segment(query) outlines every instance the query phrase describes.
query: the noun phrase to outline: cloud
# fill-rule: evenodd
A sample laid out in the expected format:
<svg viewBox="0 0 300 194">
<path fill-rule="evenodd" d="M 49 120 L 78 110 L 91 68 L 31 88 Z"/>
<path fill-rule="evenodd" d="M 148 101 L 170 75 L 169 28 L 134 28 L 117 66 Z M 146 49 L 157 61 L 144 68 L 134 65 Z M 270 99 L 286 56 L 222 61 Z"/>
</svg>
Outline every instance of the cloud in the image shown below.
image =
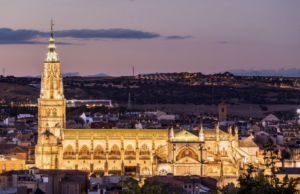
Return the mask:
<svg viewBox="0 0 300 194">
<path fill-rule="evenodd" d="M 191 36 L 177 36 L 173 35 L 175 36 L 166 36 L 165 38 L 170 40 L 171 39 L 184 39 L 193 37 Z"/>
<path fill-rule="evenodd" d="M 114 29 L 107 29 L 91 30 L 87 29 L 75 30 L 71 30 L 55 31 L 54 33 L 55 37 L 63 37 L 82 38 L 104 38 L 125 39 L 148 39 L 160 37 L 160 35 L 156 33 L 151 32 L 147 32 L 135 30 L 127 29 L 116 28 Z M 43 36 L 49 36 L 49 33 L 43 33 Z"/>
<path fill-rule="evenodd" d="M 110 29 L 102 29 L 94 30 L 88 29 L 70 30 L 54 31 L 54 38 L 70 38 L 83 41 L 92 39 L 94 40 L 98 40 L 102 38 L 117 39 L 150 39 L 162 37 L 161 35 L 157 33 L 129 29 L 115 28 Z M 49 37 L 51 32 L 44 32 L 36 30 L 31 30 L 21 29 L 15 30 L 7 28 L 0 28 L 0 44 L 48 44 L 48 41 L 39 41 L 40 38 Z M 179 36 L 173 35 L 175 36 L 165 36 L 165 38 L 169 40 L 173 39 L 185 39 L 193 37 L 191 36 Z M 72 43 L 60 42 L 56 42 L 56 44 L 70 44 Z"/>
<path fill-rule="evenodd" d="M 241 42 L 235 42 L 221 41 L 217 41 L 218 44 L 239 44 Z"/>
<path fill-rule="evenodd" d="M 78 39 L 89 39 L 93 38 L 94 39 L 102 38 L 123 39 L 148 39 L 160 37 L 160 35 L 156 33 L 127 29 L 116 28 L 114 29 L 110 29 L 90 30 L 88 29 L 72 30 L 54 31 L 54 37 L 68 37 Z M 0 44 L 49 44 L 46 42 L 36 41 L 35 39 L 42 37 L 49 37 L 51 32 L 43 32 L 35 30 L 26 30 L 24 29 L 14 30 L 7 28 L 0 28 Z M 69 44 L 71 43 L 57 42 L 57 44 Z"/>
<path fill-rule="evenodd" d="M 230 72 L 236 75 L 241 75 L 256 76 L 254 75 L 261 76 L 275 76 L 292 77 L 300 77 L 300 69 L 296 68 L 284 69 L 283 67 L 282 69 L 274 70 L 275 69 L 253 70 L 254 69 L 248 70 L 241 69 L 227 70 Z"/>
</svg>

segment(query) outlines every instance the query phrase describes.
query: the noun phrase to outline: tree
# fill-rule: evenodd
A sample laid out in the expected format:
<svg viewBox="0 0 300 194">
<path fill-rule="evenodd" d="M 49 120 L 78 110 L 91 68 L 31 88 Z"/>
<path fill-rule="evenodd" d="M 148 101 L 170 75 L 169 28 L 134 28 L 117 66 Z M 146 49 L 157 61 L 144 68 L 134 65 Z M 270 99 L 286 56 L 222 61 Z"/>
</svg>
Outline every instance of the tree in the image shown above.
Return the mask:
<svg viewBox="0 0 300 194">
<path fill-rule="evenodd" d="M 300 178 L 293 179 L 288 177 L 288 174 L 284 177 L 282 181 L 278 179 L 275 172 L 276 168 L 274 160 L 278 158 L 279 151 L 275 149 L 275 146 L 273 146 L 273 141 L 269 138 L 266 143 L 264 147 L 265 149 L 263 154 L 265 162 L 265 166 L 271 169 L 271 176 L 266 176 L 262 173 L 260 173 L 254 177 L 253 174 L 254 170 L 254 166 L 252 164 L 248 164 L 248 168 L 246 173 L 242 175 L 238 178 L 238 184 L 236 187 L 232 186 L 228 189 L 224 188 L 219 188 L 217 193 L 228 194 L 292 194 L 299 193 L 296 187 Z"/>
<path fill-rule="evenodd" d="M 125 178 L 123 177 L 120 179 L 124 181 L 120 181 L 119 186 L 125 187 L 126 189 L 122 191 L 122 194 L 176 194 L 178 193 L 171 192 L 167 189 L 165 189 L 166 184 L 160 183 L 155 180 L 154 180 L 150 182 L 145 182 L 145 184 L 141 186 L 141 179 L 137 180 L 132 177 Z"/>
</svg>

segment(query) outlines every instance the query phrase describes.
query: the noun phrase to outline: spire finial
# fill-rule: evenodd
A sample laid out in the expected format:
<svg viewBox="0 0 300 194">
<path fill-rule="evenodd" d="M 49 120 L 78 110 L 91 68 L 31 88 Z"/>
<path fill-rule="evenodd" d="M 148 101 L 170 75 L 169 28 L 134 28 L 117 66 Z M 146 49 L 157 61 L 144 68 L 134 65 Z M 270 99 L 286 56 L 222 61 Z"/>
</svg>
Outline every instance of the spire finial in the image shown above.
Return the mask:
<svg viewBox="0 0 300 194">
<path fill-rule="evenodd" d="M 51 36 L 53 39 L 53 25 L 54 27 L 53 19 L 51 19 Z"/>
<path fill-rule="evenodd" d="M 51 33 L 53 30 L 53 25 L 54 27 L 53 19 L 51 19 Z"/>
</svg>

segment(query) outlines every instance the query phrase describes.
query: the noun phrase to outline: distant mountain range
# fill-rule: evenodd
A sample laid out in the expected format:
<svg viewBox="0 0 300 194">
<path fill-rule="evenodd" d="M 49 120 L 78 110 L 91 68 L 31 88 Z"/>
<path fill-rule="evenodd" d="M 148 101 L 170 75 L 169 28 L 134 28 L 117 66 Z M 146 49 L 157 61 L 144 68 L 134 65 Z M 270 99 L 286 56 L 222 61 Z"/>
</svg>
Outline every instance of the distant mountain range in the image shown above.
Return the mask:
<svg viewBox="0 0 300 194">
<path fill-rule="evenodd" d="M 284 68 L 276 70 L 272 69 L 255 70 L 251 69 L 249 70 L 241 69 L 237 69 L 229 70 L 227 71 L 233 74 L 236 75 L 259 76 L 274 76 L 293 77 L 300 77 L 300 68 L 295 68 L 285 69 Z M 63 77 L 68 77 L 66 76 L 73 77 L 71 76 L 90 77 L 111 77 L 110 75 L 103 73 L 96 74 L 92 75 L 80 75 L 80 73 L 78 72 L 73 72 L 69 73 L 63 73 Z M 32 76 L 28 75 L 23 77 L 32 77 L 30 78 L 37 77 L 41 77 L 40 75 L 36 76 Z M 139 75 L 155 74 L 157 73 L 142 73 Z M 164 73 L 162 72 L 158 72 L 158 74 Z"/>
</svg>

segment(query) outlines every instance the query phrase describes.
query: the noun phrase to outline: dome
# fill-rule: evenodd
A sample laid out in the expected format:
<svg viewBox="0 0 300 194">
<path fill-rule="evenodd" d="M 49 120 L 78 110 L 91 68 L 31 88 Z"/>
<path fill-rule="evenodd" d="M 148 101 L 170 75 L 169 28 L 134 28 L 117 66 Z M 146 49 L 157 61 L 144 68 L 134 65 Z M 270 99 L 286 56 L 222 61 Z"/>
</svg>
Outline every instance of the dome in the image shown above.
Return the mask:
<svg viewBox="0 0 300 194">
<path fill-rule="evenodd" d="M 45 144 L 56 144 L 57 142 L 57 140 L 54 134 L 49 131 L 49 129 L 45 129 L 47 130 L 41 134 L 41 138 L 42 142 L 40 143 Z"/>
</svg>

